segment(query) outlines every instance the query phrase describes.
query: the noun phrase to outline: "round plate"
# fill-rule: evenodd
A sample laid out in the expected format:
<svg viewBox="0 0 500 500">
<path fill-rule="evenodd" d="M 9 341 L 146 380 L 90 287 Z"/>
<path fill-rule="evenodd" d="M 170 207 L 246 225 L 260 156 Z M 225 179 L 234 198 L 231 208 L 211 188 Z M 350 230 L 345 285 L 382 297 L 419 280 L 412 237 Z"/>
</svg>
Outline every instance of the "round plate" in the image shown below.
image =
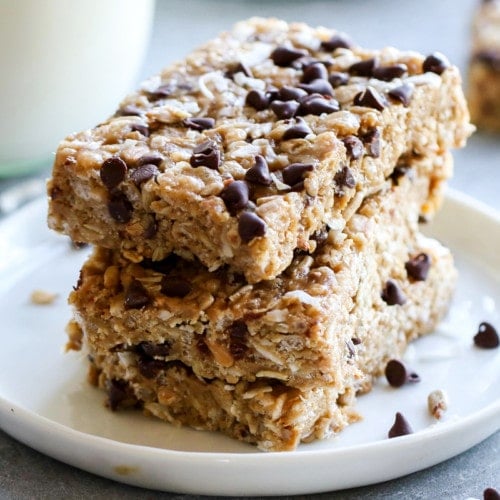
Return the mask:
<svg viewBox="0 0 500 500">
<path fill-rule="evenodd" d="M 53 234 L 45 226 L 46 200 L 37 200 L 0 223 L 0 375 L 0 427 L 17 439 L 40 451 L 67 463 L 102 476 L 142 487 L 186 493 L 220 495 L 280 495 L 314 493 L 360 486 L 391 479 L 423 469 L 465 451 L 500 428 L 500 349 L 482 350 L 474 346 L 472 340 L 480 322 L 487 321 L 499 327 L 500 273 L 500 216 L 458 193 L 450 192 L 436 221 L 425 232 L 439 239 L 453 249 L 460 273 L 459 285 L 449 315 L 434 334 L 412 343 L 406 356 L 422 379 L 420 383 L 393 389 L 381 378 L 370 394 L 360 397 L 357 408 L 364 418 L 332 439 L 301 445 L 295 452 L 265 453 L 219 434 L 174 427 L 134 411 L 112 413 L 103 406 L 105 394 L 85 383 L 86 361 L 83 353 L 65 353 L 65 325 L 72 315 L 66 299 L 88 250 L 73 250 L 66 238 Z M 449 397 L 449 409 L 439 422 L 427 412 L 427 395 L 434 389 L 443 389 Z M 397 411 L 402 412 L 413 426 L 414 434 L 388 440 L 386 436 Z M 45 306 L 30 302 L 31 293 L 38 289 L 58 294 L 55 301 Z"/>
</svg>

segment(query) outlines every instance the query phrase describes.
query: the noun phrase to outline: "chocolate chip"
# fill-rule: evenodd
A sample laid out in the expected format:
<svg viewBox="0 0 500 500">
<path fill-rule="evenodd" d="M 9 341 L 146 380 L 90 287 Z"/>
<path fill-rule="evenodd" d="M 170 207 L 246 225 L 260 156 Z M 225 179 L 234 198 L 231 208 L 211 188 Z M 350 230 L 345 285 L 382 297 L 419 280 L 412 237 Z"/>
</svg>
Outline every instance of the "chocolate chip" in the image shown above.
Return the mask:
<svg viewBox="0 0 500 500">
<path fill-rule="evenodd" d="M 297 111 L 299 107 L 299 103 L 296 101 L 286 101 L 276 100 L 270 103 L 270 108 L 276 115 L 280 119 L 288 119 L 293 117 Z"/>
<path fill-rule="evenodd" d="M 334 112 L 339 111 L 340 107 L 339 103 L 334 99 L 325 99 L 322 95 L 318 94 L 313 94 L 308 96 L 301 100 L 300 105 L 297 110 L 296 114 L 300 116 L 304 116 L 309 114 L 313 115 L 318 116 L 324 113 L 330 113 Z"/>
<path fill-rule="evenodd" d="M 386 283 L 381 295 L 382 299 L 390 306 L 395 305 L 402 305 L 406 302 L 406 298 L 397 283 L 389 278 Z"/>
<path fill-rule="evenodd" d="M 233 79 L 234 75 L 238 73 L 242 73 L 246 76 L 248 77 L 252 77 L 253 76 L 251 71 L 249 67 L 243 63 L 242 62 L 238 62 L 238 63 L 234 65 L 227 70 L 224 75 L 227 78 Z"/>
<path fill-rule="evenodd" d="M 117 116 L 142 116 L 145 112 L 145 110 L 139 108 L 133 105 L 127 105 L 123 107 L 118 109 L 115 114 Z"/>
<path fill-rule="evenodd" d="M 396 64 L 389 66 L 378 66 L 374 68 L 372 74 L 374 78 L 385 81 L 390 81 L 396 78 L 400 78 L 407 73 L 408 67 L 404 64 Z"/>
<path fill-rule="evenodd" d="M 481 348 L 488 349 L 497 348 L 499 345 L 499 336 L 495 328 L 491 324 L 486 322 L 483 322 L 479 324 L 478 332 L 473 339 L 476 346 Z"/>
<path fill-rule="evenodd" d="M 190 165 L 195 168 L 203 166 L 212 169 L 216 170 L 220 166 L 221 160 L 220 156 L 220 152 L 215 142 L 211 140 L 207 140 L 194 148 L 193 153 L 190 159 Z"/>
<path fill-rule="evenodd" d="M 245 104 L 252 107 L 258 111 L 264 110 L 268 108 L 270 101 L 270 97 L 263 92 L 256 90 L 250 90 L 246 97 Z"/>
<path fill-rule="evenodd" d="M 322 95 L 333 96 L 333 88 L 330 83 L 326 80 L 322 79 L 317 79 L 307 83 L 303 83 L 299 84 L 299 88 L 304 90 L 310 94 L 316 93 Z"/>
<path fill-rule="evenodd" d="M 413 86 L 406 83 L 402 84 L 402 85 L 388 91 L 388 94 L 392 99 L 401 103 L 405 106 L 409 105 L 411 98 L 414 89 Z"/>
<path fill-rule="evenodd" d="M 183 122 L 184 126 L 197 131 L 201 131 L 213 128 L 215 124 L 215 120 L 210 117 L 201 117 L 197 118 L 186 118 Z"/>
<path fill-rule="evenodd" d="M 238 226 L 238 232 L 240 237 L 244 243 L 247 243 L 254 239 L 254 238 L 264 236 L 266 232 L 266 223 L 259 216 L 252 212 L 246 212 L 242 213 L 239 217 Z"/>
<path fill-rule="evenodd" d="M 380 133 L 379 129 L 375 128 L 366 133 L 362 136 L 362 140 L 364 144 L 367 149 L 367 154 L 375 158 L 379 157 L 381 153 L 381 146 Z"/>
<path fill-rule="evenodd" d="M 283 182 L 288 185 L 293 187 L 298 183 L 302 181 L 306 173 L 312 171 L 314 168 L 314 164 L 295 163 L 289 165 L 283 169 Z"/>
<path fill-rule="evenodd" d="M 125 292 L 125 296 L 124 303 L 126 309 L 139 309 L 149 304 L 151 300 L 147 291 L 139 280 L 133 279 L 127 288 Z"/>
<path fill-rule="evenodd" d="M 353 174 L 348 166 L 344 166 L 341 170 L 336 173 L 334 177 L 334 181 L 341 192 L 343 187 L 350 188 L 354 188 L 356 184 Z"/>
<path fill-rule="evenodd" d="M 162 369 L 163 370 L 169 366 L 165 361 L 150 358 L 148 357 L 142 356 L 138 358 L 137 364 L 140 374 L 144 377 L 148 379 L 154 379 Z"/>
<path fill-rule="evenodd" d="M 126 195 L 120 192 L 116 192 L 111 195 L 107 205 L 108 211 L 111 217 L 116 221 L 121 223 L 125 223 L 129 222 L 132 216 L 133 207 Z"/>
<path fill-rule="evenodd" d="M 238 320 L 233 322 L 228 329 L 229 339 L 229 349 L 235 360 L 239 360 L 243 358 L 248 350 L 248 346 L 246 343 L 248 332 L 247 326 L 244 321 Z"/>
<path fill-rule="evenodd" d="M 352 338 L 351 339 L 351 340 L 354 345 L 358 345 L 362 343 L 361 339 L 354 337 Z"/>
<path fill-rule="evenodd" d="M 405 435 L 412 434 L 413 430 L 408 422 L 403 415 L 399 412 L 397 412 L 395 417 L 395 421 L 393 425 L 390 429 L 388 433 L 388 437 L 391 438 L 397 437 Z"/>
<path fill-rule="evenodd" d="M 316 62 L 305 67 L 303 71 L 303 75 L 301 79 L 301 83 L 309 83 L 315 80 L 320 79 L 328 79 L 328 72 L 324 64 Z"/>
<path fill-rule="evenodd" d="M 371 58 L 366 60 L 360 61 L 351 65 L 348 70 L 350 74 L 355 76 L 372 77 L 373 71 L 377 64 L 375 59 Z"/>
<path fill-rule="evenodd" d="M 160 154 L 156 154 L 152 153 L 154 154 L 146 155 L 142 156 L 137 162 L 137 166 L 142 166 L 147 164 L 151 164 L 156 166 L 159 167 L 163 160 L 163 158 Z"/>
<path fill-rule="evenodd" d="M 343 141 L 347 151 L 347 155 L 352 159 L 357 159 L 361 157 L 364 151 L 364 147 L 362 141 L 357 137 L 353 135 L 349 135 L 344 138 Z"/>
<path fill-rule="evenodd" d="M 391 180 L 392 179 L 393 183 L 397 185 L 399 183 L 399 179 L 403 177 L 408 174 L 408 173 L 411 169 L 411 167 L 407 165 L 399 165 L 394 168 L 394 169 L 392 173 L 390 175 Z"/>
<path fill-rule="evenodd" d="M 171 345 L 167 341 L 159 344 L 151 342 L 142 342 L 137 346 L 137 350 L 143 353 L 152 358 L 157 357 L 164 357 L 169 355 L 171 350 Z"/>
<path fill-rule="evenodd" d="M 187 281 L 181 278 L 169 277 L 165 276 L 162 280 L 161 285 L 161 293 L 169 297 L 183 298 L 191 292 L 192 288 L 191 284 Z"/>
<path fill-rule="evenodd" d="M 244 181 L 237 180 L 226 185 L 222 190 L 219 195 L 224 202 L 226 207 L 230 214 L 234 216 L 240 210 L 246 207 L 249 201 L 249 189 L 247 183 Z"/>
<path fill-rule="evenodd" d="M 107 397 L 107 401 L 106 403 L 110 410 L 115 411 L 119 408 L 121 403 L 129 399 L 129 388 L 127 382 L 120 380 L 111 379 L 106 382 Z"/>
<path fill-rule="evenodd" d="M 307 91 L 303 89 L 295 87 L 285 86 L 278 91 L 276 98 L 283 101 L 287 101 L 294 100 L 298 101 L 307 95 Z"/>
<path fill-rule="evenodd" d="M 159 86 L 154 90 L 149 92 L 148 93 L 150 97 L 154 99 L 158 99 L 168 97 L 172 95 L 175 91 L 177 87 L 176 86 L 175 84 L 171 83 L 167 83 Z"/>
<path fill-rule="evenodd" d="M 491 49 L 485 49 L 487 50 L 482 50 L 473 55 L 472 61 L 479 62 L 496 72 L 500 72 L 500 54 L 497 50 Z"/>
<path fill-rule="evenodd" d="M 486 488 L 483 492 L 483 500 L 500 500 L 500 494 L 496 489 L 492 488 Z"/>
<path fill-rule="evenodd" d="M 365 90 L 355 95 L 354 100 L 354 104 L 360 106 L 370 107 L 382 111 L 386 107 L 387 103 L 385 99 L 377 90 L 372 87 L 367 87 Z"/>
<path fill-rule="evenodd" d="M 145 164 L 136 169 L 132 171 L 129 178 L 133 181 L 136 186 L 140 186 L 140 185 L 159 173 L 158 168 L 153 164 Z"/>
<path fill-rule="evenodd" d="M 405 263 L 405 268 L 409 277 L 416 281 L 425 281 L 427 277 L 431 265 L 431 261 L 429 255 L 422 252 L 415 256 Z"/>
<path fill-rule="evenodd" d="M 305 51 L 281 46 L 274 49 L 270 56 L 270 57 L 277 66 L 284 67 L 290 66 L 292 62 L 301 57 L 307 55 Z"/>
<path fill-rule="evenodd" d="M 339 48 L 344 48 L 348 49 L 352 47 L 352 43 L 350 39 L 345 35 L 340 34 L 336 34 L 331 37 L 328 41 L 321 42 L 321 48 L 326 51 L 333 51 Z"/>
<path fill-rule="evenodd" d="M 315 248 L 318 248 L 325 243 L 328 238 L 328 227 L 325 226 L 324 228 L 316 230 L 311 236 L 310 239 L 314 241 L 316 241 L 317 247 Z"/>
<path fill-rule="evenodd" d="M 328 79 L 333 88 L 336 88 L 347 84 L 349 80 L 349 76 L 347 73 L 339 72 L 333 72 L 329 75 Z"/>
<path fill-rule="evenodd" d="M 125 179 L 127 171 L 127 166 L 125 162 L 120 158 L 115 156 L 107 159 L 103 163 L 100 170 L 100 176 L 101 180 L 107 189 L 111 192 L 115 188 Z"/>
<path fill-rule="evenodd" d="M 313 132 L 311 130 L 305 121 L 301 118 L 297 118 L 295 124 L 288 128 L 284 133 L 281 140 L 287 140 L 299 138 L 304 138 Z"/>
<path fill-rule="evenodd" d="M 137 124 L 133 124 L 131 127 L 131 132 L 138 132 L 145 137 L 149 137 L 150 131 L 149 132 L 149 128 L 147 125 Z"/>
<path fill-rule="evenodd" d="M 443 55 L 438 52 L 430 55 L 424 60 L 423 65 L 423 72 L 432 72 L 441 75 L 445 69 L 449 67 L 449 63 L 444 55 Z"/>
<path fill-rule="evenodd" d="M 268 186 L 272 183 L 268 165 L 264 157 L 258 154 L 255 158 L 255 162 L 253 166 L 246 171 L 245 178 L 246 181 Z"/>
<path fill-rule="evenodd" d="M 158 230 L 158 225 L 155 219 L 153 218 L 148 224 L 145 229 L 143 235 L 144 239 L 149 239 L 153 238 L 156 234 Z"/>
<path fill-rule="evenodd" d="M 420 377 L 414 372 L 413 372 L 406 367 L 404 363 L 395 359 L 391 359 L 387 364 L 385 370 L 385 375 L 388 382 L 392 387 L 400 387 L 407 383 L 413 383 L 420 382 Z"/>
</svg>

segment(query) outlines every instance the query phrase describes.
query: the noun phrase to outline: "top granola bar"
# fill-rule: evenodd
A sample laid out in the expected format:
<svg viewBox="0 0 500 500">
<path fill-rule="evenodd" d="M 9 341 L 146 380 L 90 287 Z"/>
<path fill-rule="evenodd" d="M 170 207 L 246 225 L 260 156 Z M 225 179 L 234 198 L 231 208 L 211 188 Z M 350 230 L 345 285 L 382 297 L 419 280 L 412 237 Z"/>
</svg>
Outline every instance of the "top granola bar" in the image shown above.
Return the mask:
<svg viewBox="0 0 500 500">
<path fill-rule="evenodd" d="M 326 227 L 340 232 L 366 196 L 377 191 L 406 156 L 438 154 L 463 144 L 472 130 L 458 72 L 440 53 L 425 57 L 391 48 L 372 52 L 355 46 L 346 36 L 335 31 L 271 19 L 253 18 L 236 26 L 146 82 L 123 102 L 114 116 L 93 129 L 69 136 L 60 144 L 48 188 L 50 199 L 49 226 L 79 241 L 121 250 L 130 259 L 163 259 L 172 251 L 185 258 L 197 258 L 212 271 L 227 264 L 251 283 L 274 278 L 289 265 L 296 249 L 311 252 L 316 248 L 316 233 Z"/>
</svg>

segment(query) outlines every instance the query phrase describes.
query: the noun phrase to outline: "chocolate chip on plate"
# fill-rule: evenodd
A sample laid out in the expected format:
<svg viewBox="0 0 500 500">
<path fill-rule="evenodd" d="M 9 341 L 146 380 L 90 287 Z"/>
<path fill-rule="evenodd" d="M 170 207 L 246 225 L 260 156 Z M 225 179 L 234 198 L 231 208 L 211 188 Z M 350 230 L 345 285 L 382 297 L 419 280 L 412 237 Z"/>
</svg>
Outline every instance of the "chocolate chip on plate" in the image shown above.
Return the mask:
<svg viewBox="0 0 500 500">
<path fill-rule="evenodd" d="M 334 34 L 329 40 L 321 42 L 321 48 L 326 51 L 332 51 L 332 52 L 338 48 L 344 48 L 348 49 L 352 47 L 352 43 L 350 39 L 346 35 L 340 34 Z"/>
<path fill-rule="evenodd" d="M 120 223 L 125 223 L 129 222 L 132 216 L 133 207 L 126 195 L 120 192 L 116 192 L 111 195 L 107 205 L 108 211 L 111 217 L 116 221 Z"/>
<path fill-rule="evenodd" d="M 361 157 L 363 153 L 364 147 L 362 141 L 357 137 L 353 135 L 347 135 L 342 141 L 347 151 L 347 155 L 352 159 L 357 159 Z"/>
<path fill-rule="evenodd" d="M 153 164 L 145 164 L 132 171 L 129 178 L 133 181 L 136 186 L 139 186 L 159 173 L 157 166 Z"/>
<path fill-rule="evenodd" d="M 400 387 L 407 383 L 413 383 L 420 382 L 420 378 L 418 374 L 410 370 L 401 360 L 391 359 L 387 364 L 385 368 L 385 375 L 388 382 L 392 387 Z"/>
<path fill-rule="evenodd" d="M 477 334 L 473 338 L 475 346 L 485 349 L 497 348 L 500 342 L 499 340 L 499 336 L 495 328 L 490 323 L 486 322 L 482 322 L 479 326 Z"/>
<path fill-rule="evenodd" d="M 300 50 L 283 46 L 280 46 L 273 50 L 270 56 L 275 65 L 282 67 L 286 67 L 291 65 L 295 60 L 308 54 L 304 50 Z"/>
<path fill-rule="evenodd" d="M 436 52 L 426 57 L 423 63 L 423 72 L 432 72 L 441 75 L 445 70 L 445 69 L 449 67 L 449 63 L 445 56 L 438 52 Z"/>
<path fill-rule="evenodd" d="M 431 265 L 431 261 L 429 255 L 422 252 L 415 256 L 405 263 L 405 268 L 409 277 L 416 281 L 425 281 L 427 277 Z"/>
<path fill-rule="evenodd" d="M 401 290 L 398 284 L 393 280 L 389 279 L 386 283 L 381 295 L 382 299 L 390 306 L 395 305 L 403 305 L 407 300 L 405 296 Z"/>
<path fill-rule="evenodd" d="M 203 166 L 212 169 L 216 170 L 220 165 L 221 161 L 220 152 L 215 142 L 211 140 L 208 140 L 194 147 L 193 153 L 190 159 L 190 165 L 195 168 Z"/>
<path fill-rule="evenodd" d="M 356 94 L 353 101 L 355 105 L 373 108 L 382 111 L 386 107 L 387 103 L 386 99 L 375 89 L 369 86 L 364 90 Z"/>
<path fill-rule="evenodd" d="M 245 181 L 237 180 L 226 185 L 222 190 L 219 195 L 224 202 L 226 207 L 230 214 L 234 216 L 240 210 L 246 207 L 249 201 L 249 190 L 248 185 Z"/>
<path fill-rule="evenodd" d="M 312 132 L 306 122 L 301 118 L 297 118 L 294 125 L 293 125 L 286 130 L 285 131 L 282 137 L 282 140 L 287 140 L 299 138 L 304 138 Z"/>
<path fill-rule="evenodd" d="M 263 156 L 257 155 L 255 158 L 255 162 L 253 166 L 246 171 L 245 178 L 246 181 L 266 186 L 269 186 L 272 182 L 269 169 L 267 162 Z"/>
<path fill-rule="evenodd" d="M 239 217 L 238 226 L 238 232 L 240 237 L 244 243 L 247 243 L 254 239 L 254 238 L 264 236 L 266 229 L 266 225 L 265 221 L 256 214 L 252 212 L 247 211 L 242 213 Z"/>
<path fill-rule="evenodd" d="M 183 122 L 184 126 L 197 131 L 201 131 L 213 128 L 215 124 L 215 120 L 210 117 L 195 117 L 191 118 L 186 118 Z"/>
<path fill-rule="evenodd" d="M 139 309 L 145 306 L 150 303 L 150 299 L 149 295 L 147 291 L 140 281 L 133 279 L 127 288 L 125 292 L 125 296 L 124 303 L 126 309 Z"/>
<path fill-rule="evenodd" d="M 397 437 L 405 435 L 412 434 L 413 430 L 409 423 L 403 415 L 399 412 L 397 412 L 395 418 L 394 424 L 390 429 L 388 433 L 388 437 L 391 438 Z"/>
<path fill-rule="evenodd" d="M 413 86 L 407 83 L 403 83 L 403 84 L 388 91 L 388 96 L 392 98 L 392 99 L 401 103 L 405 106 L 409 105 L 414 88 Z"/>
<path fill-rule="evenodd" d="M 500 494 L 496 489 L 492 488 L 486 488 L 483 492 L 483 500 L 500 500 Z"/>
<path fill-rule="evenodd" d="M 265 93 L 258 90 L 250 90 L 247 95 L 245 101 L 246 105 L 250 106 L 257 110 L 257 111 L 261 111 L 267 109 L 269 105 L 270 101 L 269 96 Z"/>
<path fill-rule="evenodd" d="M 119 408 L 120 404 L 129 398 L 129 390 L 127 382 L 120 380 L 111 379 L 106 382 L 107 399 L 106 403 L 111 411 L 115 411 Z"/>
<path fill-rule="evenodd" d="M 100 171 L 100 176 L 101 180 L 107 189 L 111 191 L 115 188 L 125 179 L 127 171 L 127 166 L 124 160 L 116 156 L 114 156 L 105 160 L 102 165 Z"/>
</svg>

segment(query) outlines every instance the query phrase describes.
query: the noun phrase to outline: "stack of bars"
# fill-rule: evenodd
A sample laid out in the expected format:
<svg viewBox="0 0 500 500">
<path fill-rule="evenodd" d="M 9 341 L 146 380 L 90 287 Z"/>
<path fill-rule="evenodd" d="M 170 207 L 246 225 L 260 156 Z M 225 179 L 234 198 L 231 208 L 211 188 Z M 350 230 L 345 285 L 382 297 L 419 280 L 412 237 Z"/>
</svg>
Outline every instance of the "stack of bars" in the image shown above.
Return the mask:
<svg viewBox="0 0 500 500">
<path fill-rule="evenodd" d="M 500 133 L 500 0 L 479 0 L 479 4 L 473 18 L 472 29 L 472 46 L 469 73 L 469 82 L 468 96 L 472 118 L 474 122 L 480 128 L 494 132 Z"/>
<path fill-rule="evenodd" d="M 60 144 L 49 186 L 49 227 L 95 246 L 69 299 L 76 314 L 68 329 L 72 348 L 84 344 L 90 355 L 89 380 L 108 392 L 107 403 L 112 410 L 134 406 L 171 423 L 222 432 L 267 450 L 293 450 L 299 443 L 329 437 L 359 418 L 354 409 L 356 394 L 370 390 L 373 378 L 382 373 L 389 358 L 400 357 L 409 341 L 433 330 L 447 310 L 457 276 L 449 250 L 420 234 L 418 222 L 430 219 L 441 204 L 443 185 L 453 169 L 449 149 L 462 146 L 472 130 L 457 71 L 440 53 L 426 57 L 389 48 L 378 51 L 362 50 L 339 32 L 271 19 L 252 19 L 239 24 L 152 79 L 123 101 L 115 115 L 94 129 L 70 136 Z"/>
</svg>

